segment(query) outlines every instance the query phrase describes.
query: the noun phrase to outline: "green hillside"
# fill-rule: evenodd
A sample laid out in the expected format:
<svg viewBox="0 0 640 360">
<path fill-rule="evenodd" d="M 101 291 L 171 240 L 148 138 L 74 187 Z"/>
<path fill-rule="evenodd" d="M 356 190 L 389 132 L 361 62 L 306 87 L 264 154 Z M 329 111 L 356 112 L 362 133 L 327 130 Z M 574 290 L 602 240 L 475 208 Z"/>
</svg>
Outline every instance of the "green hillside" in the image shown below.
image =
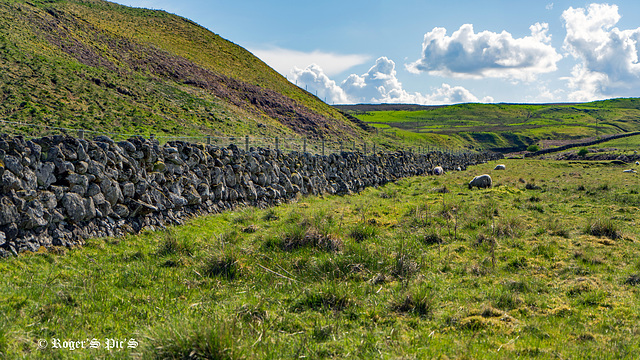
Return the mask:
<svg viewBox="0 0 640 360">
<path fill-rule="evenodd" d="M 324 138 L 337 135 L 347 138 L 360 138 L 368 136 L 359 126 L 309 93 L 292 84 L 245 49 L 184 18 L 161 11 L 131 8 L 99 0 L 81 0 L 55 1 L 49 0 L 17 1 L 1 0 L 0 8 L 0 120 L 4 121 L 1 131 L 38 135 L 40 128 L 6 123 L 13 122 L 143 135 L 219 135 L 289 136 L 298 134 L 313 138 Z"/>
<path fill-rule="evenodd" d="M 449 147 L 471 147 L 506 151 L 523 150 L 529 145 L 545 140 L 574 140 L 640 130 L 640 99 L 630 99 L 616 99 L 580 104 L 463 104 L 447 106 L 385 105 L 365 105 L 339 106 L 340 109 L 386 132 L 391 132 L 417 143 L 433 143 L 435 138 L 445 139 Z"/>
</svg>

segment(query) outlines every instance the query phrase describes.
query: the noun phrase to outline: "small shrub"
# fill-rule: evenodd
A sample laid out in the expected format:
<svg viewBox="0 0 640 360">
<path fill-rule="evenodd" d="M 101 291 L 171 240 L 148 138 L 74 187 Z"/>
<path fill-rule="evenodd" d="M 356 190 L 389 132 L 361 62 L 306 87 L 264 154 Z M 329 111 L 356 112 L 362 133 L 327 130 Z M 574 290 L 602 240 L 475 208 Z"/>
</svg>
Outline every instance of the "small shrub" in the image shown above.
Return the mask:
<svg viewBox="0 0 640 360">
<path fill-rule="evenodd" d="M 533 145 L 528 146 L 526 150 L 529 152 L 535 152 L 540 151 L 540 147 L 537 145 L 533 144 Z"/>
<path fill-rule="evenodd" d="M 587 155 L 589 152 L 587 148 L 582 148 L 578 151 L 577 155 L 580 157 L 583 157 Z"/>
<path fill-rule="evenodd" d="M 610 219 L 596 218 L 589 221 L 584 231 L 586 234 L 599 237 L 607 237 L 613 240 L 621 238 L 622 236 L 618 227 L 614 221 Z"/>
</svg>

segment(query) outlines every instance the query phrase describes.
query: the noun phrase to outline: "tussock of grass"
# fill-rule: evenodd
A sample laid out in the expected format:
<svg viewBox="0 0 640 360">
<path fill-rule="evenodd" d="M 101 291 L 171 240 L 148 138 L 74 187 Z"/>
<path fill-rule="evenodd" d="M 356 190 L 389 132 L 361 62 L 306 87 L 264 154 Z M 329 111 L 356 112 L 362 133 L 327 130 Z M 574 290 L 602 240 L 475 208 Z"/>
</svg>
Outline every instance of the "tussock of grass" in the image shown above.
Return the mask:
<svg viewBox="0 0 640 360">
<path fill-rule="evenodd" d="M 184 237 L 178 238 L 174 231 L 164 231 L 161 236 L 161 240 L 155 253 L 159 256 L 182 255 L 190 256 L 194 254 L 195 250 L 195 245 L 193 240 L 189 238 Z"/>
<path fill-rule="evenodd" d="M 265 221 L 274 221 L 279 219 L 279 217 L 276 210 L 272 208 L 271 208 L 266 211 L 265 212 L 262 218 Z"/>
<path fill-rule="evenodd" d="M 502 237 L 506 237 L 515 238 L 520 236 L 525 226 L 523 222 L 520 218 L 511 216 L 497 221 L 495 226 L 493 230 L 495 236 Z"/>
<path fill-rule="evenodd" d="M 378 232 L 377 231 L 376 227 L 370 225 L 365 223 L 358 223 L 353 227 L 349 233 L 349 237 L 353 239 L 358 242 L 361 242 L 372 238 L 376 236 Z"/>
<path fill-rule="evenodd" d="M 210 256 L 205 263 L 203 269 L 203 274 L 212 277 L 221 277 L 228 280 L 233 280 L 239 277 L 241 272 L 237 257 L 231 253 L 223 253 Z"/>
<path fill-rule="evenodd" d="M 617 224 L 611 219 L 599 217 L 599 218 L 592 219 L 588 222 L 584 231 L 586 234 L 599 237 L 607 237 L 613 240 L 623 238 Z"/>
<path fill-rule="evenodd" d="M 392 302 L 391 307 L 393 310 L 401 313 L 409 313 L 424 317 L 432 315 L 435 305 L 433 290 L 423 284 L 422 284 L 411 291 Z"/>
<path fill-rule="evenodd" d="M 435 232 L 431 232 L 427 234 L 422 238 L 422 242 L 426 245 L 432 245 L 443 244 L 444 242 L 440 235 Z"/>
<path fill-rule="evenodd" d="M 235 341 L 239 335 L 238 329 L 233 323 L 229 324 L 215 319 L 209 319 L 195 323 L 186 322 L 182 319 L 152 330 L 148 336 L 147 357 L 154 359 L 200 359 L 229 360 L 238 358 L 242 355 L 241 351 L 235 348 Z"/>
<path fill-rule="evenodd" d="M 301 299 L 294 303 L 292 307 L 292 311 L 303 311 L 307 310 L 322 311 L 330 310 L 337 311 L 342 311 L 353 302 L 340 290 L 334 287 L 326 287 L 317 291 L 306 290 Z"/>
</svg>

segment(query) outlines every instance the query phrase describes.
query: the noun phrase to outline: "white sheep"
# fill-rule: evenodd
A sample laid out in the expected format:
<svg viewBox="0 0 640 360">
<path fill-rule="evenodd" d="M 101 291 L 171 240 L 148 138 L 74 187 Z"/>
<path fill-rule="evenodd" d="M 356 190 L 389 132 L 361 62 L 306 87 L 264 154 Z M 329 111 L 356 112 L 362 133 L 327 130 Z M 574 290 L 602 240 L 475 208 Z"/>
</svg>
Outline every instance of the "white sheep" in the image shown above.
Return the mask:
<svg viewBox="0 0 640 360">
<path fill-rule="evenodd" d="M 484 175 L 477 176 L 471 181 L 469 183 L 469 189 L 471 189 L 475 186 L 479 188 L 488 188 L 492 187 L 492 180 L 489 174 L 482 174 Z"/>
<path fill-rule="evenodd" d="M 439 166 L 436 166 L 433 170 L 433 174 L 436 175 L 442 175 L 444 172 L 443 168 Z"/>
<path fill-rule="evenodd" d="M 628 170 L 624 170 L 623 173 L 637 173 L 637 171 L 632 169 L 626 169 Z"/>
<path fill-rule="evenodd" d="M 496 170 L 506 170 L 506 166 L 504 164 L 500 164 L 498 165 L 493 169 Z"/>
</svg>

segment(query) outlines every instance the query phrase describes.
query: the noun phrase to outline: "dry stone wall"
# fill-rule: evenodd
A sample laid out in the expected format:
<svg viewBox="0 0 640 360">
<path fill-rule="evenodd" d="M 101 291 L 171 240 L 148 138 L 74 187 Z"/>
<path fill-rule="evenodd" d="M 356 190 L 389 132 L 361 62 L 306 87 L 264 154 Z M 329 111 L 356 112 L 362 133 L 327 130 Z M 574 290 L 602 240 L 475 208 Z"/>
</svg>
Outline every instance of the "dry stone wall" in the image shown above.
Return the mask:
<svg viewBox="0 0 640 360">
<path fill-rule="evenodd" d="M 266 149 L 242 150 L 233 145 L 224 148 L 181 142 L 171 142 L 164 145 L 139 137 L 117 142 L 103 136 L 88 140 L 65 136 L 55 136 L 29 140 L 0 134 L 0 257 L 28 250 L 36 251 L 42 246 L 68 246 L 82 244 L 84 239 L 92 237 L 117 236 L 137 232 L 144 228 L 161 228 L 169 224 L 179 224 L 188 216 L 222 211 L 238 205 L 268 206 L 306 194 L 345 194 L 410 176 L 429 174 L 435 165 L 451 170 L 503 157 L 494 153 L 470 154 L 450 154 L 439 152 L 416 154 L 404 152 L 364 155 L 360 153 L 345 153 L 322 156 L 305 153 L 287 153 Z"/>
</svg>

